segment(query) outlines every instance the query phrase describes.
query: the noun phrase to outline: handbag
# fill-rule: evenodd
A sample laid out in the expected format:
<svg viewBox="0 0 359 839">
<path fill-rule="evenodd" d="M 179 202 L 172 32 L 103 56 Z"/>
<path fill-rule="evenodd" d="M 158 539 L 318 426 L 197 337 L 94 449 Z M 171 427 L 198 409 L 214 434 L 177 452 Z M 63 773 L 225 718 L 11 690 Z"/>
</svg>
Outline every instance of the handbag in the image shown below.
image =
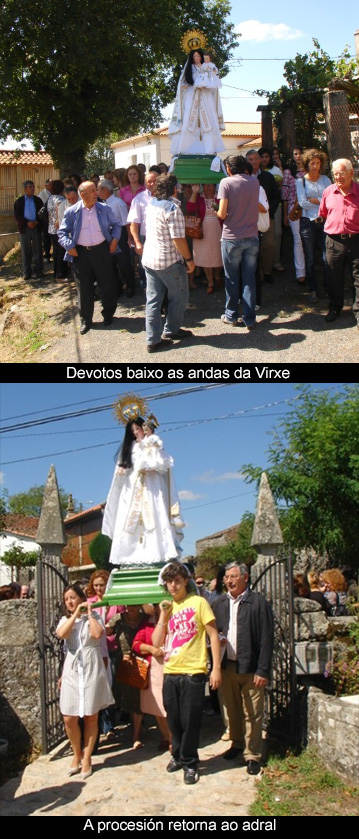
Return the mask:
<svg viewBox="0 0 359 839">
<path fill-rule="evenodd" d="M 301 218 L 302 214 L 302 209 L 297 200 L 296 201 L 288 215 L 288 216 L 291 221 L 295 221 Z"/>
<path fill-rule="evenodd" d="M 124 654 L 117 671 L 116 680 L 132 687 L 136 687 L 140 689 L 147 689 L 148 687 L 150 662 L 131 652 L 130 654 Z"/>
<path fill-rule="evenodd" d="M 185 235 L 191 238 L 196 239 L 202 239 L 203 237 L 202 221 L 200 217 L 196 214 L 197 215 L 185 215 Z"/>
<path fill-rule="evenodd" d="M 269 210 L 264 213 L 263 212 L 259 212 L 258 221 L 258 225 L 257 223 L 258 230 L 260 233 L 264 233 L 269 229 L 270 225 L 270 221 Z"/>
<path fill-rule="evenodd" d="M 299 204 L 297 198 L 292 208 L 288 215 L 288 216 L 291 221 L 295 221 L 301 218 L 302 214 L 302 208 Z M 301 179 L 303 183 L 305 193 L 306 193 L 305 184 L 305 179 L 303 176 Z"/>
</svg>

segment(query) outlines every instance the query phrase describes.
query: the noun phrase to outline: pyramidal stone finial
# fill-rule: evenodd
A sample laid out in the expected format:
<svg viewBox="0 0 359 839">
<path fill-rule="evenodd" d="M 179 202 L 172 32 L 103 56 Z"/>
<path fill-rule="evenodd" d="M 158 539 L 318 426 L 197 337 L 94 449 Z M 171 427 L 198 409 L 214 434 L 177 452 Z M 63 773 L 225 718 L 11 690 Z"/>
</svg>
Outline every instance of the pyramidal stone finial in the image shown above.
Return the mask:
<svg viewBox="0 0 359 839">
<path fill-rule="evenodd" d="M 52 464 L 50 468 L 45 488 L 36 540 L 42 547 L 47 546 L 64 546 L 67 542 L 65 533 L 58 486 L 55 468 Z"/>
<path fill-rule="evenodd" d="M 268 478 L 265 472 L 262 472 L 258 496 L 253 532 L 251 542 L 251 547 L 254 547 L 259 553 L 264 554 L 274 553 L 276 547 L 283 543 L 283 538 L 273 497 L 269 484 Z"/>
</svg>

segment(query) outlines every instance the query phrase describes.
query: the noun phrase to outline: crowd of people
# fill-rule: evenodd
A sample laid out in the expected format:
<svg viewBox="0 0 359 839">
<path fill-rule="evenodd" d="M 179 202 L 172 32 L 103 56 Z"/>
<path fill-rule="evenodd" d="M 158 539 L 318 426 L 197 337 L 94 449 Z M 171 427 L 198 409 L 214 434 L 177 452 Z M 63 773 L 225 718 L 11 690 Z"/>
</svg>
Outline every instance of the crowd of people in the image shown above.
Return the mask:
<svg viewBox="0 0 359 839">
<path fill-rule="evenodd" d="M 101 180 L 95 173 L 88 181 L 75 174 L 66 179 L 48 181 L 39 196 L 34 195 L 34 183 L 24 182 L 24 194 L 15 203 L 15 217 L 18 222 L 25 280 L 31 279 L 33 265 L 37 277 L 43 277 L 44 260 L 52 257 L 54 280 L 64 283 L 71 274 L 77 283 L 82 335 L 91 330 L 95 297 L 102 299 L 105 326 L 111 323 L 120 297 L 125 289 L 128 298 L 135 294 L 137 276 L 140 290 L 146 293 L 146 338 L 149 353 L 165 349 L 175 340 L 190 339 L 192 332 L 181 328 L 192 288 L 203 271 L 208 295 L 225 284 L 225 306 L 222 322 L 231 326 L 245 326 L 250 332 L 256 324 L 256 315 L 262 304 L 261 283 L 273 284 L 293 256 L 283 250 L 283 227 L 291 227 L 296 280 L 301 287 L 307 286 L 313 307 L 324 295 L 329 298 L 328 324 L 337 318 L 344 304 L 344 274 L 348 264 L 353 282 L 353 312 L 358 326 L 359 322 L 359 188 L 355 180 L 351 161 L 340 159 L 332 163 L 333 185 L 327 173 L 328 157 L 322 150 L 294 147 L 290 162 L 283 166 L 277 146 L 271 149 L 264 147 L 247 151 L 246 157 L 232 155 L 224 160 L 227 176 L 218 184 L 179 184 L 163 162 L 146 172 L 143 163 L 106 172 Z"/>
<path fill-rule="evenodd" d="M 198 750 L 207 676 L 212 694 L 219 691 L 224 723 L 229 732 L 221 738 L 232 741 L 222 756 L 228 762 L 241 757 L 249 774 L 256 775 L 260 772 L 262 755 L 261 742 L 265 687 L 269 683 L 273 641 L 273 620 L 270 604 L 248 587 L 248 568 L 234 561 L 223 568 L 223 590 L 211 605 L 208 598 L 194 581 L 193 568 L 174 559 L 162 568 L 159 579 L 165 596 L 159 605 L 117 606 L 100 605 L 110 576 L 107 571 L 99 570 L 93 573 L 85 590 L 77 583 L 70 584 L 64 591 L 64 614 L 57 627 L 57 636 L 65 642 L 65 659 L 60 684 L 60 707 L 73 753 L 68 775 L 81 774 L 83 781 L 92 774 L 91 758 L 101 733 L 107 740 L 118 737 L 117 722 L 131 723 L 133 750 L 143 748 L 143 716 L 150 713 L 155 719 L 160 735 L 158 751 L 168 752 L 169 760 L 165 769 L 170 773 L 183 769 L 186 785 L 198 782 Z M 136 680 L 138 658 L 146 664 L 146 679 L 140 687 Z"/>
<path fill-rule="evenodd" d="M 348 614 L 348 604 L 358 600 L 358 586 L 349 569 L 343 571 L 339 568 L 328 568 L 320 571 L 310 570 L 306 573 L 299 573 L 295 575 L 293 580 L 294 592 L 296 596 L 307 598 L 316 601 L 329 617 L 338 616 L 344 616 Z"/>
</svg>

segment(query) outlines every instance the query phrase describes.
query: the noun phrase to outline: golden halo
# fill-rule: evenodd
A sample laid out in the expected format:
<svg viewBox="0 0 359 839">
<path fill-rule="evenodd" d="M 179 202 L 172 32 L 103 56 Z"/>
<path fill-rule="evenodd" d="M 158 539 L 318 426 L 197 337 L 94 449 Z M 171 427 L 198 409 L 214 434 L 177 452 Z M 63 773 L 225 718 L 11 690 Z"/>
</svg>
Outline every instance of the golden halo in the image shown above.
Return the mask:
<svg viewBox="0 0 359 839">
<path fill-rule="evenodd" d="M 124 425 L 126 425 L 131 420 L 135 422 L 139 416 L 145 418 L 147 411 L 147 404 L 142 398 L 133 393 L 129 393 L 119 399 L 115 402 L 113 407 L 114 413 L 118 421 Z"/>
<path fill-rule="evenodd" d="M 188 30 L 182 37 L 181 41 L 181 45 L 184 52 L 188 53 L 192 50 L 200 49 L 204 49 L 207 45 L 207 39 L 205 35 L 199 30 Z"/>
</svg>

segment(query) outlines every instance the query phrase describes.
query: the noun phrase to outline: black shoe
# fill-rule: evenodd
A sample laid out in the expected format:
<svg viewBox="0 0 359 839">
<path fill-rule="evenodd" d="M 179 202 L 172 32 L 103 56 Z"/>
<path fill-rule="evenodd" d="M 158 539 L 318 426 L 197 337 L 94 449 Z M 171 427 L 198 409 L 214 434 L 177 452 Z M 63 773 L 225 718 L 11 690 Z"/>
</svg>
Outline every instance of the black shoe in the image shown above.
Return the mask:
<svg viewBox="0 0 359 839">
<path fill-rule="evenodd" d="M 26 274 L 23 276 L 23 280 L 25 281 L 27 281 L 31 280 L 31 274 Z"/>
<path fill-rule="evenodd" d="M 233 760 L 239 756 L 242 752 L 244 750 L 233 746 L 230 749 L 225 752 L 222 756 L 223 759 L 228 760 Z"/>
<path fill-rule="evenodd" d="M 135 288 L 131 288 L 130 286 L 130 288 L 126 290 L 126 297 L 129 298 L 133 297 L 135 294 Z"/>
<path fill-rule="evenodd" d="M 172 340 L 165 338 L 167 339 L 161 339 L 160 342 L 159 342 L 155 344 L 151 344 L 147 345 L 147 353 L 151 353 L 163 350 L 168 349 L 172 346 Z"/>
<path fill-rule="evenodd" d="M 274 282 L 274 280 L 271 274 L 264 274 L 264 281 L 268 283 L 273 284 Z"/>
<path fill-rule="evenodd" d="M 91 328 L 92 326 L 92 322 L 87 322 L 83 319 L 81 319 L 81 321 L 80 334 L 83 335 L 87 333 Z"/>
<path fill-rule="evenodd" d="M 181 328 L 175 333 L 169 333 L 171 334 L 164 333 L 163 332 L 162 337 L 165 341 L 167 339 L 174 340 L 185 339 L 193 337 L 193 333 L 189 330 L 188 329 L 186 330 Z"/>
<path fill-rule="evenodd" d="M 113 321 L 113 316 L 109 316 L 111 317 L 104 317 L 103 322 L 104 325 L 107 326 L 111 325 Z"/>
<path fill-rule="evenodd" d="M 198 770 L 192 767 L 185 767 L 184 770 L 184 783 L 190 785 L 192 785 L 198 782 L 199 779 Z"/>
<path fill-rule="evenodd" d="M 247 768 L 247 773 L 251 775 L 257 775 L 260 771 L 261 767 L 259 762 L 254 760 L 250 760 L 246 762 Z"/>
<path fill-rule="evenodd" d="M 174 757 L 171 757 L 171 759 L 169 763 L 168 763 L 166 767 L 166 771 L 170 773 L 176 772 L 182 768 L 180 764 L 176 761 Z"/>
<path fill-rule="evenodd" d="M 332 322 L 338 317 L 339 313 L 339 311 L 332 309 L 331 309 L 325 317 L 326 322 L 330 323 L 331 322 Z"/>
</svg>

